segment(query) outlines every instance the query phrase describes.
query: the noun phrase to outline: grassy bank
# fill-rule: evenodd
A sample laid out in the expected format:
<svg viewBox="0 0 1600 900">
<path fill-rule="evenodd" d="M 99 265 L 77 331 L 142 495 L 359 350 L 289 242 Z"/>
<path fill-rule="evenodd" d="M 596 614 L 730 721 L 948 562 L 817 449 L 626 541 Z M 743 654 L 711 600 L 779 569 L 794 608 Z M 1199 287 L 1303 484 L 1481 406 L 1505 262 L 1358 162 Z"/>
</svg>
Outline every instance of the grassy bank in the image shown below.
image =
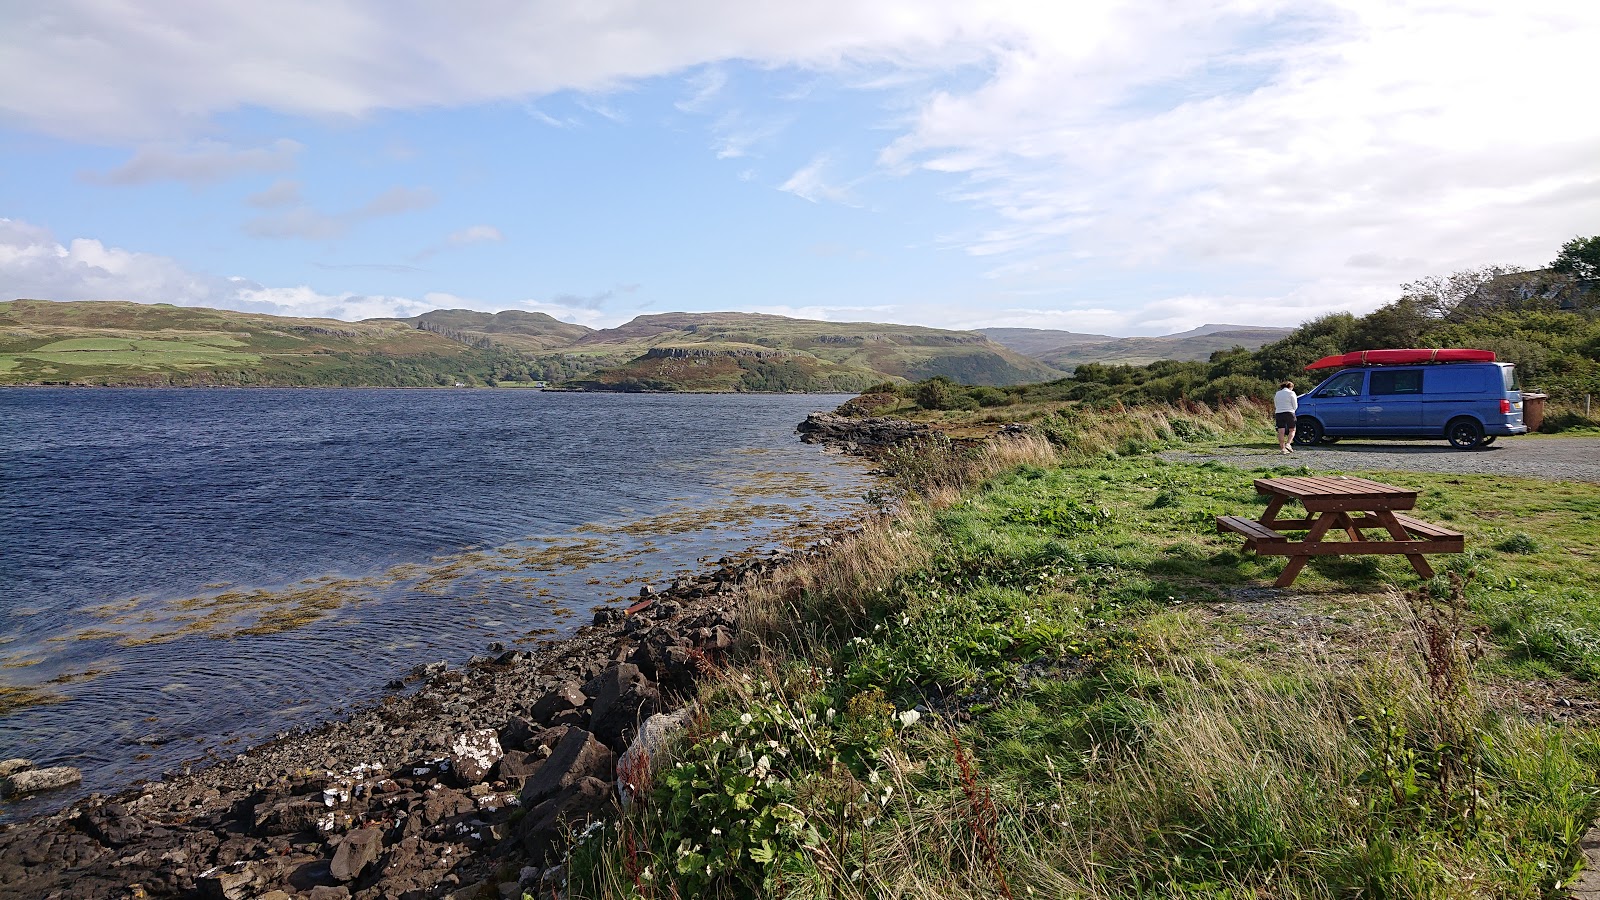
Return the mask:
<svg viewBox="0 0 1600 900">
<path fill-rule="evenodd" d="M 1577 842 L 1596 812 L 1600 740 L 1586 709 L 1600 674 L 1600 486 L 1386 472 L 1383 479 L 1421 490 L 1420 516 L 1460 527 L 1470 549 L 1430 583 L 1419 583 L 1402 558 L 1320 559 L 1286 592 L 1267 587 L 1284 561 L 1242 554 L 1235 539 L 1214 534 L 1213 516 L 1259 510 L 1251 473 L 1212 464 L 1163 462 L 1149 451 L 1270 429 L 1258 409 L 1188 410 L 1145 409 L 1111 419 L 1064 414 L 1037 435 L 962 452 L 938 444 L 888 460 L 908 501 L 823 561 L 791 568 L 749 606 L 744 661 L 708 680 L 696 716 L 666 757 L 629 774 L 641 790 L 629 816 L 583 841 L 571 864 L 573 894 L 598 897 L 782 896 L 1073 897 L 1530 897 L 1558 895 L 1578 864 Z M 1553 695 L 1577 704 L 1546 708 Z"/>
</svg>

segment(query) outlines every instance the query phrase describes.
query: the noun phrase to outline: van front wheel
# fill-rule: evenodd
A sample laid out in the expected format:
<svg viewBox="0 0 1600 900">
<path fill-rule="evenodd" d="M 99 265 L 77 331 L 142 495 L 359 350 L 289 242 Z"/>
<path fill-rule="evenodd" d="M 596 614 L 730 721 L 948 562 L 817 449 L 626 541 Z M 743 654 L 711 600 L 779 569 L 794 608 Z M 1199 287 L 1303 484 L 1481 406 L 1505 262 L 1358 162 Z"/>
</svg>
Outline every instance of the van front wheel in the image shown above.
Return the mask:
<svg viewBox="0 0 1600 900">
<path fill-rule="evenodd" d="M 1483 428 L 1476 420 L 1464 417 L 1451 421 L 1447 427 L 1446 437 L 1453 446 L 1459 449 L 1474 449 L 1482 445 L 1485 437 Z"/>
<path fill-rule="evenodd" d="M 1317 420 L 1309 417 L 1299 417 L 1296 422 L 1296 430 L 1293 441 L 1296 444 L 1308 446 L 1316 444 L 1324 438 L 1324 429 Z"/>
</svg>

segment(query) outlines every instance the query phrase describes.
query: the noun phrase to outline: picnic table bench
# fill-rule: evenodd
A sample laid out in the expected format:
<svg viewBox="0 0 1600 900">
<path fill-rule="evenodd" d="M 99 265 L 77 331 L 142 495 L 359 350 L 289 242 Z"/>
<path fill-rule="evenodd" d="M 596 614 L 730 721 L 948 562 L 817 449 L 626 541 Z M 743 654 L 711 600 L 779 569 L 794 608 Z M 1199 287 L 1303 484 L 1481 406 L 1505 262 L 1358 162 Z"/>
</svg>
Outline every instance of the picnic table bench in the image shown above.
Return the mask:
<svg viewBox="0 0 1600 900">
<path fill-rule="evenodd" d="M 1246 538 L 1244 549 L 1263 555 L 1289 556 L 1288 564 L 1274 584 L 1279 587 L 1291 586 L 1312 556 L 1337 555 L 1404 554 L 1420 577 L 1431 578 L 1435 574 L 1423 554 L 1464 552 L 1463 534 L 1399 512 L 1415 508 L 1418 492 L 1359 478 L 1340 476 L 1295 476 L 1254 480 L 1256 492 L 1272 497 L 1258 520 L 1240 516 L 1217 516 L 1217 531 L 1241 534 Z M 1289 500 L 1297 501 L 1308 514 L 1302 518 L 1281 518 L 1277 516 Z M 1389 539 L 1368 540 L 1361 530 L 1382 528 Z M 1303 530 L 1308 533 L 1299 541 L 1281 533 L 1285 530 Z M 1348 540 L 1325 540 L 1334 529 L 1344 532 Z"/>
</svg>

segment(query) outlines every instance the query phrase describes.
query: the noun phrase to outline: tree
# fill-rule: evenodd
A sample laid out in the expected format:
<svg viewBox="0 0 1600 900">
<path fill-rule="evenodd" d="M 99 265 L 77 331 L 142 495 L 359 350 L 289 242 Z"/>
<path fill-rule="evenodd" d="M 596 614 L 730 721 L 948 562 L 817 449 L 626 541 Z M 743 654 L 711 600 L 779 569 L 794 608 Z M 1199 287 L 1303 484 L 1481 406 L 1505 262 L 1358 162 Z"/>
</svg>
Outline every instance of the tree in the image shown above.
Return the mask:
<svg viewBox="0 0 1600 900">
<path fill-rule="evenodd" d="M 1460 308 L 1466 309 L 1478 306 L 1495 306 L 1494 298 L 1483 297 L 1484 290 L 1502 276 L 1522 272 L 1520 267 L 1504 265 L 1494 265 L 1452 273 L 1447 276 L 1430 276 L 1401 285 L 1402 301 L 1408 301 L 1415 312 L 1429 318 L 1443 318 Z"/>
<path fill-rule="evenodd" d="M 1559 255 L 1549 266 L 1553 271 L 1570 275 L 1579 279 L 1600 279 L 1600 234 L 1586 238 L 1575 237 L 1564 244 Z"/>
</svg>

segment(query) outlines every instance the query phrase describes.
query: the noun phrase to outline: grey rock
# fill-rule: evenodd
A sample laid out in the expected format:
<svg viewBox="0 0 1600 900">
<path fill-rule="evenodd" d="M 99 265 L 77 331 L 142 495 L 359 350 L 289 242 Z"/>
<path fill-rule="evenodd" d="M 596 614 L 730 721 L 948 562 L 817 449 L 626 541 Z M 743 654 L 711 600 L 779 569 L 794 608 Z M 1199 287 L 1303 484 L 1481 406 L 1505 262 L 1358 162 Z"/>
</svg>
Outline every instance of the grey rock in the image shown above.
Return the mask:
<svg viewBox="0 0 1600 900">
<path fill-rule="evenodd" d="M 533 706 L 532 715 L 538 721 L 547 722 L 561 713 L 581 708 L 588 702 L 590 696 L 575 682 L 565 682 L 539 699 Z"/>
<path fill-rule="evenodd" d="M 63 788 L 82 782 L 82 772 L 75 767 L 61 766 L 39 769 L 26 769 L 10 775 L 5 781 L 5 793 L 10 796 L 18 796 Z"/>
<path fill-rule="evenodd" d="M 457 735 L 449 746 L 449 760 L 457 781 L 464 787 L 482 782 L 502 756 L 503 751 L 495 729 L 480 729 Z"/>
<path fill-rule="evenodd" d="M 607 783 L 597 778 L 585 777 L 567 786 L 559 793 L 530 809 L 524 820 L 522 843 L 532 861 L 542 863 L 554 858 L 565 830 L 580 828 L 583 823 L 610 806 L 610 789 Z"/>
<path fill-rule="evenodd" d="M 565 790 L 585 778 L 610 778 L 614 771 L 615 754 L 586 730 L 570 726 L 561 741 L 554 749 L 551 756 L 525 784 L 521 797 L 522 804 L 531 807 Z"/>
<path fill-rule="evenodd" d="M 30 760 L 21 758 L 12 758 L 0 762 L 0 778 L 7 778 L 17 773 L 34 767 L 34 763 Z"/>
<path fill-rule="evenodd" d="M 351 832 L 341 841 L 330 865 L 330 875 L 339 881 L 348 882 L 356 879 L 377 859 L 381 846 L 382 832 L 376 828 L 363 828 Z"/>
<path fill-rule="evenodd" d="M 607 668 L 583 687 L 584 693 L 594 698 L 589 730 L 609 746 L 621 747 L 625 736 L 636 727 L 640 719 L 654 713 L 660 704 L 660 695 L 656 688 L 637 666 L 630 663 L 617 663 Z"/>
<path fill-rule="evenodd" d="M 248 900 L 254 896 L 252 885 L 255 879 L 255 873 L 247 866 L 241 866 L 235 871 L 217 871 L 203 874 L 196 879 L 196 887 L 201 896 L 210 900 Z"/>
</svg>

